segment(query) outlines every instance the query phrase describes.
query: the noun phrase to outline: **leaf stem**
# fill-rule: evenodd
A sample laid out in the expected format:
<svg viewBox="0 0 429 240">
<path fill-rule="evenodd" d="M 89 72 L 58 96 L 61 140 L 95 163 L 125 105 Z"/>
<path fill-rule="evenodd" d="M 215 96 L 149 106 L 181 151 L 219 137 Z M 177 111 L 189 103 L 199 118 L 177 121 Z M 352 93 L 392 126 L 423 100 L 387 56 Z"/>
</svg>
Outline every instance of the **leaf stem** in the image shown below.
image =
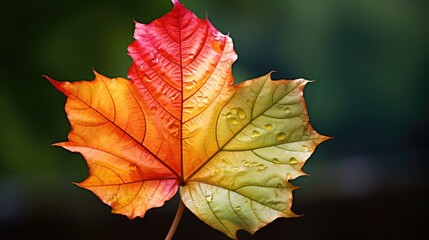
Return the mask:
<svg viewBox="0 0 429 240">
<path fill-rule="evenodd" d="M 171 225 L 168 233 L 165 239 L 166 240 L 171 240 L 173 237 L 181 219 L 184 209 L 185 206 L 182 200 L 180 198 L 180 203 L 178 208 L 174 219 L 172 225 Z"/>
</svg>

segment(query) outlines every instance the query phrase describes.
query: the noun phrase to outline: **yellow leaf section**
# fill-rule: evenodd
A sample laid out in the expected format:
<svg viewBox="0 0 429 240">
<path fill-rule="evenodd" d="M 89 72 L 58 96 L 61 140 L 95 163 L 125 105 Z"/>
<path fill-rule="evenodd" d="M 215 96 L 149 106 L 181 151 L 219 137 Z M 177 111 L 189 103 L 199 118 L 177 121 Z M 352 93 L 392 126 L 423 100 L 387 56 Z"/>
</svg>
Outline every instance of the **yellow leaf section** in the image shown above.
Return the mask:
<svg viewBox="0 0 429 240">
<path fill-rule="evenodd" d="M 58 82 L 48 78 L 54 86 L 68 97 L 65 107 L 72 129 L 68 137 L 70 141 L 56 144 L 74 152 L 80 152 L 86 159 L 89 170 L 89 175 L 87 179 L 77 185 L 92 191 L 104 202 L 112 207 L 112 212 L 126 215 L 130 218 L 143 217 L 148 209 L 161 206 L 177 192 L 178 177 L 174 167 L 179 169 L 180 165 L 169 162 L 169 157 L 171 149 L 168 144 L 180 145 L 177 139 L 166 136 L 160 130 L 155 119 L 151 118 L 149 107 L 145 105 L 143 100 L 137 89 L 127 80 L 122 78 L 110 79 L 96 73 L 94 81 Z"/>
<path fill-rule="evenodd" d="M 308 122 L 308 116 L 303 96 L 303 89 L 308 81 L 301 79 L 272 81 L 269 74 L 262 77 L 244 82 L 235 86 L 235 94 L 224 105 L 218 113 L 214 144 L 218 146 L 218 151 L 209 157 L 203 166 L 188 179 L 186 185 L 180 188 L 181 197 L 186 206 L 197 216 L 209 225 L 223 232 L 230 237 L 235 239 L 237 230 L 242 229 L 252 233 L 279 217 L 293 217 L 298 216 L 291 211 L 292 201 L 292 192 L 295 188 L 288 181 L 304 174 L 301 169 L 305 162 L 311 155 L 317 145 L 328 138 L 317 133 Z"/>
</svg>

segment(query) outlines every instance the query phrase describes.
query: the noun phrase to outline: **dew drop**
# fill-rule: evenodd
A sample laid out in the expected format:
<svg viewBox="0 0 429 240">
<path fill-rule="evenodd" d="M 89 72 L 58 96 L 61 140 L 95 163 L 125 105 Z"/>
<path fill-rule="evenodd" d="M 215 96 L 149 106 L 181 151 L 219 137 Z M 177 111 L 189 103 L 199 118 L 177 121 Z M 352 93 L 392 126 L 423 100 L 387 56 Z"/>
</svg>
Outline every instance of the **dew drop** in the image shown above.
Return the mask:
<svg viewBox="0 0 429 240">
<path fill-rule="evenodd" d="M 237 108 L 232 108 L 231 111 L 232 114 L 237 114 L 237 110 L 238 112 Z"/>
<path fill-rule="evenodd" d="M 169 88 L 164 86 L 161 90 L 161 94 L 165 95 L 167 93 L 168 89 Z"/>
<path fill-rule="evenodd" d="M 152 80 L 149 76 L 145 75 L 143 77 L 145 82 L 149 82 L 148 83 L 152 82 Z"/>
<path fill-rule="evenodd" d="M 198 103 L 202 101 L 203 97 L 204 96 L 197 96 L 196 99 Z"/>
<path fill-rule="evenodd" d="M 289 161 L 289 164 L 292 165 L 299 163 L 298 162 L 298 160 L 296 159 L 297 158 L 291 157 Z"/>
<path fill-rule="evenodd" d="M 176 123 L 171 123 L 168 128 L 169 128 L 170 133 L 173 135 L 177 135 L 179 132 L 179 125 Z"/>
<path fill-rule="evenodd" d="M 277 188 L 282 188 L 284 186 L 280 183 L 277 183 Z"/>
<path fill-rule="evenodd" d="M 192 113 L 193 112 L 195 107 L 193 106 L 184 106 L 184 112 L 187 113 Z"/>
<path fill-rule="evenodd" d="M 241 206 L 239 206 L 235 207 L 236 212 L 237 211 L 240 211 L 241 210 Z"/>
<path fill-rule="evenodd" d="M 226 119 L 227 117 L 227 115 L 225 114 L 223 114 L 221 115 L 222 119 Z"/>
<path fill-rule="evenodd" d="M 282 163 L 281 162 L 278 158 L 273 158 L 273 163 L 278 164 Z"/>
<path fill-rule="evenodd" d="M 130 172 L 135 171 L 137 170 L 137 166 L 134 164 L 129 164 L 128 169 Z"/>
<path fill-rule="evenodd" d="M 239 167 L 238 166 L 234 166 L 233 169 L 234 171 L 238 171 L 239 169 Z"/>
<path fill-rule="evenodd" d="M 145 64 L 141 64 L 139 67 L 140 72 L 141 71 L 144 71 L 146 69 L 146 65 Z"/>
<path fill-rule="evenodd" d="M 291 113 L 291 111 L 290 107 L 285 107 L 284 110 L 285 114 L 287 114 Z"/>
<path fill-rule="evenodd" d="M 240 119 L 244 119 L 246 118 L 246 114 L 242 108 L 237 108 L 237 117 Z"/>
<path fill-rule="evenodd" d="M 198 81 L 194 80 L 195 76 L 191 75 L 187 75 L 186 77 L 193 78 L 189 80 L 183 82 L 184 88 L 187 90 L 191 90 L 197 86 L 197 82 Z M 191 74 L 193 74 L 192 72 Z"/>
<path fill-rule="evenodd" d="M 255 130 L 254 130 L 251 135 L 252 135 L 253 138 L 260 136 L 261 134 L 259 131 Z"/>
<path fill-rule="evenodd" d="M 308 147 L 306 145 L 302 145 L 302 148 L 304 152 L 308 152 Z"/>
<path fill-rule="evenodd" d="M 157 108 L 158 107 L 155 106 L 151 107 L 150 112 L 152 114 L 156 114 L 157 112 Z"/>
<path fill-rule="evenodd" d="M 225 36 L 220 32 L 215 30 L 213 30 L 212 33 L 214 37 L 215 40 L 219 41 L 223 40 Z"/>
<path fill-rule="evenodd" d="M 215 37 L 215 39 L 211 44 L 214 51 L 219 53 L 223 51 L 225 46 L 225 42 L 219 39 L 216 39 Z"/>
<path fill-rule="evenodd" d="M 254 101 L 250 100 L 246 100 L 248 101 L 246 102 L 249 107 L 249 108 L 253 108 L 254 104 Z"/>
<path fill-rule="evenodd" d="M 108 199 L 108 203 L 109 205 L 117 201 L 117 196 L 115 194 L 111 195 Z"/>
<path fill-rule="evenodd" d="M 232 89 L 228 89 L 225 94 L 227 96 L 228 96 L 234 93 L 235 91 L 230 90 Z"/>
<path fill-rule="evenodd" d="M 213 201 L 213 195 L 206 195 L 205 197 L 207 202 L 210 203 L 214 202 Z"/>
<path fill-rule="evenodd" d="M 243 166 L 247 167 L 250 166 L 251 166 L 251 162 L 244 160 L 242 162 Z"/>
<path fill-rule="evenodd" d="M 282 132 L 281 132 L 277 134 L 277 140 L 280 141 L 285 140 L 287 135 L 286 133 Z"/>
<path fill-rule="evenodd" d="M 173 94 L 170 98 L 171 102 L 174 102 L 177 98 L 179 95 L 180 94 L 175 95 L 177 94 Z"/>
<path fill-rule="evenodd" d="M 264 127 L 267 131 L 269 131 L 273 129 L 273 125 L 271 124 L 265 124 Z"/>
<path fill-rule="evenodd" d="M 234 117 L 230 117 L 232 118 L 228 118 L 228 123 L 232 124 L 233 125 L 239 124 L 238 123 L 238 119 Z"/>
<path fill-rule="evenodd" d="M 231 118 L 232 117 L 232 113 L 228 112 L 226 115 L 226 118 Z"/>
<path fill-rule="evenodd" d="M 265 170 L 267 167 L 263 164 L 259 164 L 258 166 L 258 170 L 261 171 Z"/>
<path fill-rule="evenodd" d="M 208 104 L 210 100 L 209 99 L 208 97 L 204 97 L 202 101 L 203 101 L 204 104 Z"/>
<path fill-rule="evenodd" d="M 158 63 L 159 61 L 160 60 L 156 57 L 152 59 L 153 64 L 154 63 Z"/>
</svg>

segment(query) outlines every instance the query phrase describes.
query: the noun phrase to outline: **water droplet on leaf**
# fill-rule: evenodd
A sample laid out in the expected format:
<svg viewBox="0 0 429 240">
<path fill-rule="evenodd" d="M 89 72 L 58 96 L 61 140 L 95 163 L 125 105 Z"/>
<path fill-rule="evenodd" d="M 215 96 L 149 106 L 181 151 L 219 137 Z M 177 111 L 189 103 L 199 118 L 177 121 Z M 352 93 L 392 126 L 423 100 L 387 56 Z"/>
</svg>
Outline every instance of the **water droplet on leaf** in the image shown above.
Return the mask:
<svg viewBox="0 0 429 240">
<path fill-rule="evenodd" d="M 179 95 L 180 94 L 173 94 L 170 98 L 170 99 L 173 103 L 177 98 Z"/>
<path fill-rule="evenodd" d="M 225 41 L 223 41 L 223 37 L 221 40 L 221 37 L 216 37 L 211 43 L 212 47 L 214 51 L 219 53 L 223 51 L 225 46 Z"/>
<path fill-rule="evenodd" d="M 282 132 L 281 132 L 277 134 L 277 140 L 280 141 L 285 140 L 287 135 L 286 133 Z"/>
<path fill-rule="evenodd" d="M 178 124 L 173 122 L 174 123 L 171 123 L 168 127 L 169 130 L 171 134 L 175 136 L 179 134 L 179 126 Z"/>
<path fill-rule="evenodd" d="M 149 76 L 145 74 L 143 77 L 143 79 L 144 81 L 149 83 L 153 81 L 152 80 Z"/>
<path fill-rule="evenodd" d="M 303 121 L 302 124 L 305 128 L 308 124 L 308 121 Z"/>
<path fill-rule="evenodd" d="M 202 101 L 203 101 L 204 104 L 208 104 L 210 100 L 209 99 L 208 97 L 204 97 Z"/>
<path fill-rule="evenodd" d="M 278 158 L 273 158 L 273 163 L 278 164 L 282 163 L 281 162 Z"/>
<path fill-rule="evenodd" d="M 220 32 L 216 30 L 213 30 L 212 32 L 212 36 L 213 35 L 215 40 L 219 41 L 223 40 L 225 36 Z"/>
<path fill-rule="evenodd" d="M 207 202 L 209 203 L 213 202 L 213 195 L 206 195 L 205 197 Z"/>
<path fill-rule="evenodd" d="M 268 131 L 272 130 L 273 126 L 272 124 L 266 124 L 265 123 L 264 128 Z"/>
<path fill-rule="evenodd" d="M 287 114 L 291 113 L 291 111 L 290 107 L 285 107 L 284 110 L 285 114 Z"/>
<path fill-rule="evenodd" d="M 152 114 L 156 114 L 157 110 L 157 108 L 158 107 L 155 106 L 151 107 L 150 112 Z"/>
<path fill-rule="evenodd" d="M 238 119 L 234 117 L 230 118 L 228 118 L 228 122 L 233 125 L 239 124 L 238 123 Z"/>
<path fill-rule="evenodd" d="M 245 167 L 251 166 L 251 162 L 244 160 L 242 162 L 243 166 L 247 166 Z"/>
<path fill-rule="evenodd" d="M 235 207 L 236 212 L 237 211 L 240 211 L 241 210 L 241 206 L 239 206 Z"/>
<path fill-rule="evenodd" d="M 246 100 L 248 101 L 246 102 L 249 108 L 253 108 L 254 104 L 254 101 L 250 100 Z"/>
<path fill-rule="evenodd" d="M 111 195 L 108 199 L 108 203 L 109 205 L 117 201 L 117 196 L 115 194 Z"/>
<path fill-rule="evenodd" d="M 252 132 L 252 137 L 255 137 L 253 138 L 260 136 L 261 134 L 259 131 L 255 130 Z"/>
<path fill-rule="evenodd" d="M 246 117 L 246 115 L 243 109 L 241 108 L 237 108 L 237 115 L 239 119 L 245 119 Z"/>
<path fill-rule="evenodd" d="M 258 166 L 258 170 L 261 171 L 265 170 L 267 167 L 263 164 L 259 164 Z"/>
<path fill-rule="evenodd" d="M 302 145 L 302 148 L 304 152 L 307 152 L 308 151 L 308 147 L 306 145 Z"/>
<path fill-rule="evenodd" d="M 169 90 L 168 87 L 164 86 L 161 90 L 161 94 L 164 95 L 166 95 L 167 91 Z"/>
<path fill-rule="evenodd" d="M 137 170 L 137 166 L 134 164 L 129 164 L 128 169 L 130 172 Z"/>
<path fill-rule="evenodd" d="M 293 165 L 298 163 L 298 161 L 295 157 L 291 157 L 289 161 L 289 164 Z"/>
<path fill-rule="evenodd" d="M 193 112 L 195 107 L 193 106 L 184 106 L 184 112 L 187 113 L 192 113 Z"/>
</svg>

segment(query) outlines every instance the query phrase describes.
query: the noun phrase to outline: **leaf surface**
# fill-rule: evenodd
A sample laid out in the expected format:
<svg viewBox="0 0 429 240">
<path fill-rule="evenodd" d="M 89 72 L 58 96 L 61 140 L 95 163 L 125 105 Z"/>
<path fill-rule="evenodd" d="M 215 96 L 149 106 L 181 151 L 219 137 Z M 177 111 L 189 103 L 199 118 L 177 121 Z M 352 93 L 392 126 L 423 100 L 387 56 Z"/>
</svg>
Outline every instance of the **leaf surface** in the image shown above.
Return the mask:
<svg viewBox="0 0 429 240">
<path fill-rule="evenodd" d="M 296 217 L 291 208 L 293 186 L 288 182 L 303 174 L 302 167 L 317 145 L 328 138 L 317 133 L 310 124 L 303 96 L 303 90 L 308 81 L 303 79 L 293 80 L 272 80 L 270 74 L 234 85 L 230 67 L 237 57 L 230 37 L 221 33 L 207 20 L 200 19 L 176 0 L 174 6 L 170 12 L 149 24 L 136 23 L 135 41 L 127 48 L 133 62 L 128 74 L 129 80 L 121 78 L 108 78 L 97 73 L 93 81 L 59 82 L 49 78 L 53 85 L 67 96 L 66 110 L 72 129 L 66 142 L 55 144 L 74 152 L 79 152 L 85 157 L 89 170 L 89 177 L 78 185 L 92 191 L 104 202 L 112 207 L 112 211 L 133 218 L 138 216 L 143 217 L 148 209 L 161 206 L 175 195 L 179 188 L 182 201 L 198 217 L 209 225 L 235 239 L 237 230 L 243 229 L 252 233 L 279 217 Z"/>
</svg>

